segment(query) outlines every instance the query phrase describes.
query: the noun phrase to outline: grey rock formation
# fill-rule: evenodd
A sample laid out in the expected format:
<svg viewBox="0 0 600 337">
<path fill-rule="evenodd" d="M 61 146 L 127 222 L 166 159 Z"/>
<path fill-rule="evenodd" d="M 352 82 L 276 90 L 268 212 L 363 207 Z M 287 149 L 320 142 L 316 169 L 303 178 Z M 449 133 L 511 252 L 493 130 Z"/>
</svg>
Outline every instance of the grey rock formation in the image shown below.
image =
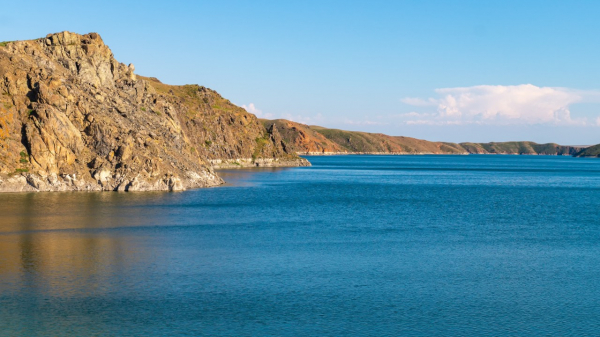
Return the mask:
<svg viewBox="0 0 600 337">
<path fill-rule="evenodd" d="M 157 80 L 136 75 L 132 63 L 128 66 L 118 62 L 97 33 L 82 35 L 63 31 L 35 40 L 11 42 L 0 47 L 0 191 L 48 191 L 81 190 L 130 191 L 163 190 L 176 191 L 190 188 L 216 186 L 223 182 L 215 172 L 211 163 L 219 160 L 225 162 L 238 158 L 251 158 L 251 166 L 266 162 L 281 165 L 307 165 L 306 161 L 288 151 L 275 130 L 268 130 L 252 115 L 231 103 L 212 90 L 195 85 L 175 86 L 166 85 Z"/>
</svg>

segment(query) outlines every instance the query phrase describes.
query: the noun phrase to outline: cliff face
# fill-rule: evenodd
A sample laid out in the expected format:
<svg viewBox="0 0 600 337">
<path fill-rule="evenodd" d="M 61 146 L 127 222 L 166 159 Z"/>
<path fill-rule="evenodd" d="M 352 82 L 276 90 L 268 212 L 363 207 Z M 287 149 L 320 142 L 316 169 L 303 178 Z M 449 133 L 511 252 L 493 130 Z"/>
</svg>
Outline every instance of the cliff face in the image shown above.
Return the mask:
<svg viewBox="0 0 600 337">
<path fill-rule="evenodd" d="M 314 126 L 310 126 L 282 119 L 276 120 L 269 120 L 261 119 L 261 121 L 266 128 L 276 127 L 285 140 L 288 147 L 299 153 L 329 153 L 344 152 L 347 150 L 337 143 L 329 139 L 322 134 L 316 131 Z"/>
<path fill-rule="evenodd" d="M 582 148 L 569 146 L 562 146 L 554 143 L 544 144 L 539 144 L 532 142 L 468 143 L 462 143 L 432 142 L 408 137 L 392 136 L 362 132 L 348 131 L 305 125 L 285 120 L 261 120 L 267 128 L 274 124 L 283 136 L 290 149 L 302 154 L 341 154 L 348 153 L 371 154 L 513 154 L 544 155 L 573 155 L 579 152 Z"/>
<path fill-rule="evenodd" d="M 163 84 L 155 79 L 136 76 L 133 65 L 127 66 L 115 60 L 112 53 L 97 33 L 82 35 L 63 32 L 35 40 L 0 43 L 0 191 L 55 190 L 182 190 L 188 188 L 213 186 L 223 183 L 213 169 L 213 165 L 294 166 L 309 164 L 285 147 L 277 128 L 265 128 L 255 116 L 232 104 L 214 91 L 197 85 L 173 86 Z"/>
</svg>

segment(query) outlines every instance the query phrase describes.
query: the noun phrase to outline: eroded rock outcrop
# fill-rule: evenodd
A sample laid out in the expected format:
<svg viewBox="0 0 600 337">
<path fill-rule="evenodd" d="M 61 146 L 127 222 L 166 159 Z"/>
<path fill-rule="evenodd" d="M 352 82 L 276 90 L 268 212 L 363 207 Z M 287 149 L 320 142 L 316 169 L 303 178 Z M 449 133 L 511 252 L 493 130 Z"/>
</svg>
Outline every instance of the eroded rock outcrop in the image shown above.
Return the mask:
<svg viewBox="0 0 600 337">
<path fill-rule="evenodd" d="M 242 159 L 247 160 L 244 165 L 259 166 L 266 161 L 276 166 L 309 165 L 306 161 L 287 149 L 274 129 L 267 130 L 255 116 L 232 104 L 214 91 L 197 85 L 173 86 L 163 84 L 155 79 L 135 75 L 134 66 L 119 63 L 97 33 L 83 35 L 61 32 L 41 39 L 0 44 L 0 191 L 116 190 L 120 191 L 175 190 L 219 185 L 223 182 L 214 171 L 212 163 L 228 163 Z"/>
</svg>

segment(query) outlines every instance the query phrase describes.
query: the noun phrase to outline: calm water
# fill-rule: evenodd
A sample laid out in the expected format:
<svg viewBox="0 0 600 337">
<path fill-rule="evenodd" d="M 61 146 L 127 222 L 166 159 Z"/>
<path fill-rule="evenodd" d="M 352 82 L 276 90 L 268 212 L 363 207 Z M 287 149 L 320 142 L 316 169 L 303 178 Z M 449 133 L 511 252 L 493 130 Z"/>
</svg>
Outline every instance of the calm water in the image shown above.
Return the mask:
<svg viewBox="0 0 600 337">
<path fill-rule="evenodd" d="M 313 168 L 223 171 L 229 186 L 176 193 L 49 193 L 0 195 L 0 335 L 156 336 L 181 335 L 265 336 L 270 335 L 304 336 L 379 335 L 403 336 L 464 335 L 498 336 L 537 335 L 600 335 L 600 160 L 535 156 L 340 156 L 310 158 Z"/>
</svg>

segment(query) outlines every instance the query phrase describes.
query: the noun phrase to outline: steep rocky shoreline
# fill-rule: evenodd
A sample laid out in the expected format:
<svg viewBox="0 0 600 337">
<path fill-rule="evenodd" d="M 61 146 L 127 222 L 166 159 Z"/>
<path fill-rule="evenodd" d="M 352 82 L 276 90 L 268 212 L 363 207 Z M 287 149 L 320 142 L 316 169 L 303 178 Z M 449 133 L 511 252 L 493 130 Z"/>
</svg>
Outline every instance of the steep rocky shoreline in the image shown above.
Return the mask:
<svg viewBox="0 0 600 337">
<path fill-rule="evenodd" d="M 261 120 L 225 99 L 215 91 L 198 85 L 166 85 L 155 78 L 136 75 L 134 66 L 119 63 L 97 33 L 83 35 L 67 32 L 61 32 L 33 40 L 0 43 L 0 192 L 43 191 L 175 191 L 193 188 L 217 186 L 223 183 L 215 168 L 310 166 L 309 161 L 297 155 L 374 154 L 524 154 L 598 156 L 597 147 L 589 148 L 527 142 L 481 143 L 463 143 L 433 142 L 407 137 L 330 129 L 282 120 Z"/>
<path fill-rule="evenodd" d="M 287 147 L 276 127 L 265 128 L 255 116 L 236 106 L 211 89 L 195 85 L 174 86 L 163 84 L 159 80 L 135 75 L 134 66 L 119 63 L 97 33 L 82 35 L 62 31 L 39 39 L 0 43 L 0 192 L 35 191 L 137 191 L 158 190 L 173 191 L 191 188 L 216 186 L 224 182 L 213 169 L 237 162 L 239 166 L 304 166 L 310 164 Z"/>
</svg>

